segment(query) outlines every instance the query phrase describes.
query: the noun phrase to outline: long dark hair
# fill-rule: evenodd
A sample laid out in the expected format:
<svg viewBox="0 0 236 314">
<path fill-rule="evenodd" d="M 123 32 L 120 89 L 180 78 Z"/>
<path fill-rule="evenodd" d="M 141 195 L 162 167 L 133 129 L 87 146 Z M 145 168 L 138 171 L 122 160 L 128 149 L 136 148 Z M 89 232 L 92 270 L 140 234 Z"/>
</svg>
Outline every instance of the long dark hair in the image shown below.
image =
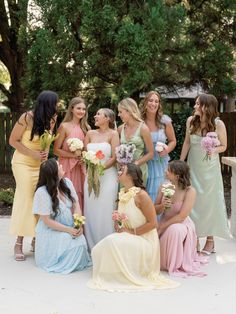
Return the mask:
<svg viewBox="0 0 236 314">
<path fill-rule="evenodd" d="M 133 163 L 129 163 L 131 164 L 127 164 L 127 173 L 132 179 L 135 186 L 145 190 L 145 188 L 143 182 L 142 176 L 142 172 L 140 168 L 140 167 Z"/>
<path fill-rule="evenodd" d="M 201 124 L 200 117 L 197 115 L 194 116 L 190 123 L 190 133 L 193 134 L 200 130 L 202 135 L 204 135 L 208 132 L 212 132 L 215 131 L 215 119 L 219 116 L 218 109 L 218 102 L 215 96 L 210 94 L 202 94 L 198 96 L 197 100 L 199 103 L 201 109 L 201 111 L 204 106 L 204 113 L 206 117 L 206 125 L 202 130 L 201 128 Z"/>
<path fill-rule="evenodd" d="M 176 175 L 178 175 L 178 183 L 180 188 L 184 190 L 185 189 L 191 185 L 190 180 L 190 172 L 189 167 L 185 161 L 178 160 L 174 160 L 169 163 L 168 167 L 170 171 L 171 172 Z"/>
<path fill-rule="evenodd" d="M 37 98 L 35 107 L 33 111 L 34 114 L 33 119 L 33 125 L 31 133 L 31 137 L 30 140 L 32 140 L 35 134 L 40 136 L 43 134 L 45 130 L 50 130 L 50 124 L 51 120 L 52 120 L 57 112 L 58 95 L 55 92 L 47 90 L 49 91 L 45 91 L 41 92 Z"/>
<path fill-rule="evenodd" d="M 41 164 L 40 169 L 38 182 L 36 187 L 36 191 L 39 187 L 44 186 L 46 186 L 46 189 L 50 196 L 52 201 L 53 218 L 54 218 L 58 215 L 59 211 L 59 200 L 57 195 L 58 193 L 57 189 L 69 198 L 72 202 L 72 203 L 75 201 L 71 194 L 70 190 L 67 186 L 64 179 L 59 180 L 58 171 L 58 165 L 57 161 L 53 158 L 51 158 Z"/>
</svg>

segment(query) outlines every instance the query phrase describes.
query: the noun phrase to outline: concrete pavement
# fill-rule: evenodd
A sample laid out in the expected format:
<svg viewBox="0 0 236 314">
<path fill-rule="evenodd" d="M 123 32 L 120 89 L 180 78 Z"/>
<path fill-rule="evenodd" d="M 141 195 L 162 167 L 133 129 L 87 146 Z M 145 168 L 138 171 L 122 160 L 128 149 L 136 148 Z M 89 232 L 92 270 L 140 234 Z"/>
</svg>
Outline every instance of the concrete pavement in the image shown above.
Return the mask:
<svg viewBox="0 0 236 314">
<path fill-rule="evenodd" d="M 186 279 L 172 278 L 181 283 L 180 287 L 175 289 L 134 293 L 114 293 L 92 290 L 85 285 L 91 276 L 91 269 L 80 272 L 76 272 L 69 275 L 49 274 L 37 268 L 34 263 L 33 253 L 29 253 L 31 239 L 26 239 L 25 250 L 27 257 L 26 262 L 15 262 L 13 256 L 13 246 L 16 239 L 8 233 L 9 217 L 0 217 L 0 314 L 111 314 L 125 313 L 140 314 L 206 314 L 236 314 L 236 240 L 216 239 L 216 247 L 217 253 L 211 255 L 209 264 L 202 268 L 209 275 L 203 278 L 191 277 Z"/>
</svg>

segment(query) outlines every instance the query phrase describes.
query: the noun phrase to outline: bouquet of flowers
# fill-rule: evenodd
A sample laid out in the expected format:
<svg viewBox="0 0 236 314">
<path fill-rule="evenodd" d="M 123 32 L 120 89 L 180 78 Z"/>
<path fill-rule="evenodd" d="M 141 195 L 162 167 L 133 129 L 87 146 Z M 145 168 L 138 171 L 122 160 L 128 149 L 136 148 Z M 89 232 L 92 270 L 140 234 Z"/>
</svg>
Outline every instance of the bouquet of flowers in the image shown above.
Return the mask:
<svg viewBox="0 0 236 314">
<path fill-rule="evenodd" d="M 163 184 L 162 187 L 161 191 L 163 194 L 165 198 L 171 199 L 172 195 L 173 196 L 175 192 L 175 185 L 174 185 L 170 183 L 165 183 L 167 184 Z M 172 208 L 169 206 L 165 206 L 165 210 Z"/>
<path fill-rule="evenodd" d="M 157 142 L 155 148 L 156 152 L 157 150 L 158 156 L 159 154 L 159 153 L 163 151 L 163 150 L 168 148 L 168 147 L 165 143 L 161 142 Z M 162 158 L 159 156 L 160 163 L 161 161 L 162 163 Z"/>
<path fill-rule="evenodd" d="M 137 147 L 133 144 L 122 144 L 117 147 L 116 147 L 115 151 L 116 157 L 117 162 L 121 164 L 127 164 L 132 163 L 133 159 L 133 155 L 136 148 Z"/>
<path fill-rule="evenodd" d="M 127 215 L 124 213 L 119 213 L 116 209 L 112 214 L 112 220 L 117 223 L 118 227 L 120 228 L 124 227 L 124 224 L 128 219 Z"/>
<path fill-rule="evenodd" d="M 81 156 L 81 150 L 83 149 L 84 145 L 82 141 L 78 138 L 69 138 L 68 140 L 67 138 L 67 143 L 70 151 L 75 153 L 77 157 L 78 156 Z"/>
<path fill-rule="evenodd" d="M 53 135 L 47 130 L 46 129 L 42 135 L 41 134 L 39 141 L 40 139 L 40 145 L 41 151 L 44 151 L 49 149 L 52 142 L 56 140 L 58 138 L 59 134 L 55 135 Z"/>
<path fill-rule="evenodd" d="M 105 156 L 101 150 L 100 150 L 96 152 L 92 151 L 84 151 L 82 152 L 83 160 L 85 163 L 87 167 L 88 183 L 88 187 L 89 195 L 91 194 L 92 190 L 94 191 L 94 195 L 98 198 L 100 191 L 100 178 L 104 173 L 105 168 L 104 167 L 101 163 L 101 161 Z"/>
<path fill-rule="evenodd" d="M 206 153 L 205 158 L 204 156 L 203 161 L 206 160 L 211 160 L 211 156 L 208 154 L 213 152 L 214 148 L 220 145 L 220 142 L 216 133 L 217 132 L 208 132 L 205 137 L 202 138 L 201 142 L 201 146 Z"/>
<path fill-rule="evenodd" d="M 75 213 L 74 215 L 73 213 L 74 224 L 74 228 L 79 230 L 81 227 L 81 226 L 85 224 L 86 217 L 84 216 L 82 216 L 77 213 Z"/>
</svg>

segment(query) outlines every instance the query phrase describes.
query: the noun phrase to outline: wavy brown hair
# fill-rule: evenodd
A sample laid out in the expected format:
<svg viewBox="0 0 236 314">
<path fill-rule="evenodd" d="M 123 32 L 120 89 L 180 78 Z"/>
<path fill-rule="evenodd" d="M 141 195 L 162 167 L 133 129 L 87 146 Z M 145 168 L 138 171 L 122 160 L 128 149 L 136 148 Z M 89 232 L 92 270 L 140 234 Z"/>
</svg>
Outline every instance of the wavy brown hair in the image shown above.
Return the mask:
<svg viewBox="0 0 236 314">
<path fill-rule="evenodd" d="M 40 186 L 45 186 L 48 193 L 51 198 L 52 202 L 53 218 L 55 218 L 59 213 L 59 207 L 58 190 L 68 197 L 72 202 L 73 204 L 75 201 L 73 197 L 72 198 L 71 192 L 67 185 L 66 184 L 65 179 L 59 179 L 58 172 L 58 165 L 57 161 L 53 158 L 51 158 L 41 164 L 40 169 L 38 181 L 35 192 Z"/>
<path fill-rule="evenodd" d="M 145 188 L 143 182 L 142 176 L 142 172 L 139 166 L 133 163 L 129 163 L 131 164 L 127 164 L 127 173 L 132 179 L 135 186 L 136 187 L 140 187 L 140 188 L 145 190 Z"/>
<path fill-rule="evenodd" d="M 157 127 L 159 128 L 163 128 L 164 126 L 164 125 L 161 121 L 163 114 L 163 112 L 161 102 L 161 98 L 159 93 L 155 91 L 151 91 L 146 94 L 146 95 L 140 106 L 141 116 L 144 121 L 146 120 L 146 118 L 147 104 L 149 100 L 152 96 L 152 95 L 156 95 L 158 97 L 159 101 L 159 107 L 156 114 L 155 121 Z"/>
<path fill-rule="evenodd" d="M 80 126 L 85 135 L 90 128 L 90 127 L 87 121 L 88 117 L 88 113 L 86 104 L 84 99 L 80 97 L 73 97 L 70 102 L 65 116 L 62 122 L 69 122 L 73 119 L 73 115 L 72 111 L 74 107 L 78 104 L 82 103 L 85 104 L 86 108 L 86 112 L 84 116 L 80 121 Z"/>
<path fill-rule="evenodd" d="M 178 183 L 180 188 L 184 190 L 185 189 L 191 185 L 190 180 L 190 172 L 189 167 L 185 161 L 178 160 L 174 160 L 170 162 L 168 166 L 168 170 L 172 173 L 176 175 L 178 175 Z"/>
<path fill-rule="evenodd" d="M 193 118 L 190 123 L 190 134 L 194 134 L 198 132 L 199 131 L 201 131 L 201 134 L 204 135 L 208 132 L 212 132 L 215 131 L 215 119 L 219 116 L 218 109 L 218 102 L 215 96 L 210 94 L 203 94 L 199 95 L 196 101 L 198 101 L 200 106 L 200 108 L 203 113 L 203 109 L 204 107 L 204 112 L 206 125 L 202 129 L 201 126 L 201 121 L 199 116 L 194 114 Z"/>
<path fill-rule="evenodd" d="M 101 108 L 101 109 L 103 112 L 105 116 L 105 117 L 109 118 L 109 128 L 114 129 L 116 128 L 115 121 L 115 115 L 114 111 L 109 108 Z"/>
</svg>

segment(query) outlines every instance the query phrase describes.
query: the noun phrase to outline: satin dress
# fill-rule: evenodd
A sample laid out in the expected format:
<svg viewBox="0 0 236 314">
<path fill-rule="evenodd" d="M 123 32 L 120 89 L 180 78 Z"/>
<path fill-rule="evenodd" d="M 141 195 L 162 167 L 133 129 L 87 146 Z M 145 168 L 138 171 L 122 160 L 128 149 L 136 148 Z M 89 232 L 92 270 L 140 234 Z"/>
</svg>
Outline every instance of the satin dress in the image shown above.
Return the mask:
<svg viewBox="0 0 236 314">
<path fill-rule="evenodd" d="M 35 228 L 37 221 L 37 219 L 32 210 L 33 201 L 33 197 L 35 192 L 36 185 L 38 181 L 39 174 L 39 170 L 41 162 L 23 154 L 16 150 L 15 151 L 12 160 L 12 169 L 13 173 L 16 183 L 16 188 L 15 192 L 11 218 L 10 225 L 10 233 L 16 236 L 25 236 L 34 237 L 35 233 Z M 22 136 L 21 143 L 26 147 L 32 150 L 40 151 L 40 147 L 39 136 L 35 135 L 32 140 L 30 140 L 31 134 L 31 129 L 26 129 Z"/>
<path fill-rule="evenodd" d="M 196 189 L 197 195 L 195 204 L 190 216 L 195 223 L 197 235 L 198 237 L 215 236 L 223 238 L 229 238 L 230 235 L 227 220 L 226 208 L 225 204 L 223 183 L 219 158 L 219 154 L 212 154 L 210 161 L 203 160 L 206 154 L 206 153 L 201 147 L 202 136 L 192 134 L 190 137 L 190 148 L 187 161 L 190 168 L 191 185 Z"/>
<path fill-rule="evenodd" d="M 92 250 L 93 270 L 93 277 L 88 284 L 89 288 L 111 291 L 137 291 L 157 289 L 176 288 L 179 284 L 160 275 L 160 252 L 158 235 L 156 229 L 154 229 L 140 236 L 125 232 L 119 233 L 114 233 L 108 236 L 98 243 Z M 136 194 L 140 192 L 140 188 L 135 187 L 131 187 L 126 193 L 123 187 L 119 194 L 119 203 L 118 212 L 127 214 L 128 220 L 126 223 L 130 228 L 137 228 L 146 223 L 146 219 L 141 210 L 136 206 L 134 198 Z"/>
</svg>

